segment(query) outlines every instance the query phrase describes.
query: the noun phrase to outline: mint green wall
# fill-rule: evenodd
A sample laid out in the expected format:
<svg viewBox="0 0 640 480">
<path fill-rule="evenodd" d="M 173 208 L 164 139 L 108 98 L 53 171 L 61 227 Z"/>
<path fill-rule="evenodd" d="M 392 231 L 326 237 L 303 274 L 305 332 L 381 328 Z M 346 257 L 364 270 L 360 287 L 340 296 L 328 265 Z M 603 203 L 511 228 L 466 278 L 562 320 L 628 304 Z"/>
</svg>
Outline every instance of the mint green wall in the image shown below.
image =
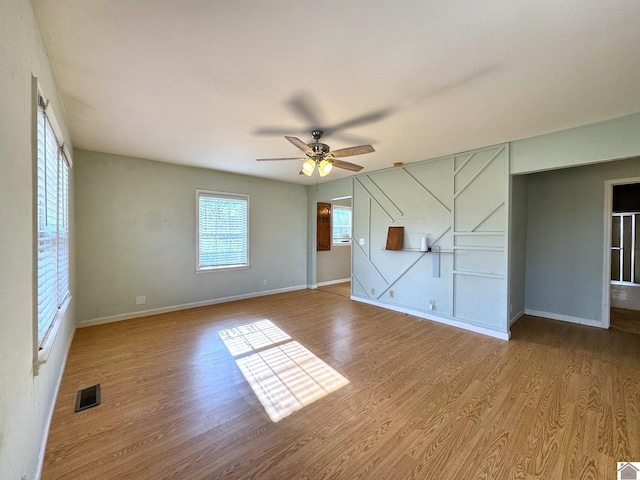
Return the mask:
<svg viewBox="0 0 640 480">
<path fill-rule="evenodd" d="M 303 186 L 216 171 L 174 165 L 127 157 L 76 150 L 76 192 L 78 305 L 77 314 L 79 322 L 230 297 L 305 286 L 307 274 L 306 269 L 307 189 Z M 250 269 L 195 274 L 196 209 L 195 197 L 196 188 L 250 195 Z M 147 296 L 147 305 L 135 305 L 135 296 Z"/>
<path fill-rule="evenodd" d="M 0 320 L 0 478 L 14 480 L 37 478 L 48 426 L 69 343 L 75 330 L 74 311 L 75 301 L 73 263 L 71 267 L 71 283 L 72 301 L 57 336 L 46 364 L 39 367 L 38 375 L 34 375 L 34 313 L 34 243 L 35 235 L 33 206 L 34 176 L 32 143 L 34 98 L 32 94 L 32 74 L 38 78 L 44 94 L 48 98 L 68 144 L 70 140 L 46 53 L 29 0 L 3 0 L 0 4 L 0 218 L 3 228 L 0 238 L 0 303 L 1 307 Z M 73 217 L 71 231 L 71 257 L 73 260 Z"/>
<path fill-rule="evenodd" d="M 511 142 L 511 161 L 510 174 L 530 173 L 618 159 L 622 159 L 636 156 L 640 154 L 640 113 L 635 114 L 565 130 Z"/>
<path fill-rule="evenodd" d="M 509 280 L 509 317 L 510 323 L 525 311 L 525 284 L 527 223 L 528 210 L 527 206 L 528 194 L 528 175 L 511 176 L 511 206 L 510 219 Z"/>
<path fill-rule="evenodd" d="M 640 174 L 640 159 L 636 158 L 580 167 L 570 168 L 528 175 L 528 192 L 526 256 L 526 309 L 568 316 L 598 322 L 602 321 L 604 225 L 604 181 L 609 180 L 636 177 Z"/>
</svg>

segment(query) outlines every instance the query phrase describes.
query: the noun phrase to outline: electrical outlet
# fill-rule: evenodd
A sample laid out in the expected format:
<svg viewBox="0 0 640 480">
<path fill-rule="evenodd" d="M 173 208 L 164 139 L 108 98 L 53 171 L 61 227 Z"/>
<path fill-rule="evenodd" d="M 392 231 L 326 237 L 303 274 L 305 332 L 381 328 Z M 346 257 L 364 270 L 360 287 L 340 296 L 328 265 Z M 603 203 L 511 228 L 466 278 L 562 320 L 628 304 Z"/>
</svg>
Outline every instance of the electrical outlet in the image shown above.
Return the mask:
<svg viewBox="0 0 640 480">
<path fill-rule="evenodd" d="M 358 242 L 359 242 L 359 245 L 364 246 L 365 244 L 365 240 L 364 238 L 360 238 Z"/>
<path fill-rule="evenodd" d="M 390 297 L 393 298 L 394 298 L 394 292 L 395 291 L 391 290 L 389 292 Z"/>
<path fill-rule="evenodd" d="M 146 303 L 146 296 L 136 296 L 135 300 L 135 304 L 138 305 L 145 305 Z"/>
<path fill-rule="evenodd" d="M 263 281 L 263 285 L 266 286 L 267 286 L 267 279 L 264 279 Z"/>
<path fill-rule="evenodd" d="M 371 295 L 375 295 L 375 288 L 371 288 L 370 291 L 371 291 Z"/>
<path fill-rule="evenodd" d="M 429 303 L 429 308 L 430 310 L 434 310 L 436 309 L 435 300 L 430 300 Z"/>
</svg>

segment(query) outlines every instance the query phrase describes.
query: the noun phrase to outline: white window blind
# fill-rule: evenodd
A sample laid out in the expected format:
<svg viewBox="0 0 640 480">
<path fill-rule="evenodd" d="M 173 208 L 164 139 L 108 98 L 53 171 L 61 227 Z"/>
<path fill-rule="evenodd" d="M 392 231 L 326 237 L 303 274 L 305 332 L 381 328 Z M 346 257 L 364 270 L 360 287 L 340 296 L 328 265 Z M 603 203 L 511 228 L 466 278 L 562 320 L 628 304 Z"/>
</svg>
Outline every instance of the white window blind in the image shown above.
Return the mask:
<svg viewBox="0 0 640 480">
<path fill-rule="evenodd" d="M 37 133 L 37 227 L 38 231 L 37 250 L 37 280 L 38 290 L 37 295 L 38 309 L 38 343 L 40 347 L 44 344 L 60 309 L 69 293 L 69 164 L 41 101 L 38 110 Z"/>
<path fill-rule="evenodd" d="M 352 214 L 351 207 L 333 205 L 333 216 L 332 220 L 333 224 L 333 244 L 341 244 L 350 243 L 351 236 Z"/>
<path fill-rule="evenodd" d="M 248 236 L 249 232 L 249 196 L 198 190 L 197 195 L 198 223 L 198 261 L 197 270 L 205 270 L 249 267 L 249 260 Z"/>
</svg>

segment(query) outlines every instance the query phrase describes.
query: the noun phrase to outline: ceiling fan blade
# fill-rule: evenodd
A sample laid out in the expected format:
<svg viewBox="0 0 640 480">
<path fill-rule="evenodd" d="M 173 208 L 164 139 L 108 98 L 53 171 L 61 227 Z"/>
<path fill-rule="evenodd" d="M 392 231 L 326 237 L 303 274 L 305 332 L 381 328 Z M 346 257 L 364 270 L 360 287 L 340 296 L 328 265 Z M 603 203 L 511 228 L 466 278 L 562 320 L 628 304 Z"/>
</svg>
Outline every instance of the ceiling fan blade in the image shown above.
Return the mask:
<svg viewBox="0 0 640 480">
<path fill-rule="evenodd" d="M 339 158 L 358 155 L 370 153 L 375 152 L 374 148 L 370 145 L 360 145 L 362 146 L 357 146 L 340 149 L 333 151 L 329 152 L 328 155 L 332 155 L 335 158 Z"/>
<path fill-rule="evenodd" d="M 318 114 L 320 110 L 319 106 L 309 93 L 301 92 L 296 95 L 286 102 L 289 108 L 301 119 L 305 122 L 313 126 L 313 128 L 318 128 L 323 123 Z"/>
<path fill-rule="evenodd" d="M 307 159 L 305 158 L 295 157 L 291 157 L 289 158 L 259 158 L 255 160 L 258 161 L 273 161 L 292 160 L 297 160 L 302 161 Z"/>
<path fill-rule="evenodd" d="M 329 127 L 325 128 L 325 134 L 329 134 L 338 131 L 363 125 L 377 122 L 383 119 L 392 113 L 393 109 L 389 107 L 371 112 L 351 119 Z"/>
<path fill-rule="evenodd" d="M 361 170 L 365 167 L 358 165 L 352 163 L 339 160 L 333 160 L 332 162 L 333 166 L 344 169 L 352 171 L 356 171 L 356 172 Z"/>
<path fill-rule="evenodd" d="M 289 136 L 285 136 L 285 138 L 295 146 L 307 154 L 307 155 L 312 156 L 314 155 L 314 151 L 305 143 L 303 141 L 296 137 Z"/>
</svg>

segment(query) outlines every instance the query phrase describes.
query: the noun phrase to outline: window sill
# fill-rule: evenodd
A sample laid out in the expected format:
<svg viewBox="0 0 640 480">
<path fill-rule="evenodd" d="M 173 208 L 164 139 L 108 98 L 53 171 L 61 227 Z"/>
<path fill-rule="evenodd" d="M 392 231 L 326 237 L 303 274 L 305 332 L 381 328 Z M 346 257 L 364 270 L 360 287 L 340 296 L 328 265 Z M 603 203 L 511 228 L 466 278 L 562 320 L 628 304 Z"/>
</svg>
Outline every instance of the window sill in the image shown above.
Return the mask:
<svg viewBox="0 0 640 480">
<path fill-rule="evenodd" d="M 35 348 L 38 348 L 37 354 L 37 358 L 34 363 L 34 375 L 37 375 L 40 366 L 46 363 L 52 350 L 54 344 L 64 318 L 71 300 L 71 295 L 69 294 L 59 309 L 55 317 L 50 331 L 45 340 L 44 344 Z"/>
<path fill-rule="evenodd" d="M 226 271 L 240 270 L 252 268 L 250 264 L 246 264 L 244 265 L 233 266 L 213 267 L 207 267 L 197 268 L 195 271 L 196 274 L 208 273 Z"/>
<path fill-rule="evenodd" d="M 351 246 L 351 242 L 350 241 L 348 242 L 332 243 L 332 247 L 345 246 Z"/>
</svg>

